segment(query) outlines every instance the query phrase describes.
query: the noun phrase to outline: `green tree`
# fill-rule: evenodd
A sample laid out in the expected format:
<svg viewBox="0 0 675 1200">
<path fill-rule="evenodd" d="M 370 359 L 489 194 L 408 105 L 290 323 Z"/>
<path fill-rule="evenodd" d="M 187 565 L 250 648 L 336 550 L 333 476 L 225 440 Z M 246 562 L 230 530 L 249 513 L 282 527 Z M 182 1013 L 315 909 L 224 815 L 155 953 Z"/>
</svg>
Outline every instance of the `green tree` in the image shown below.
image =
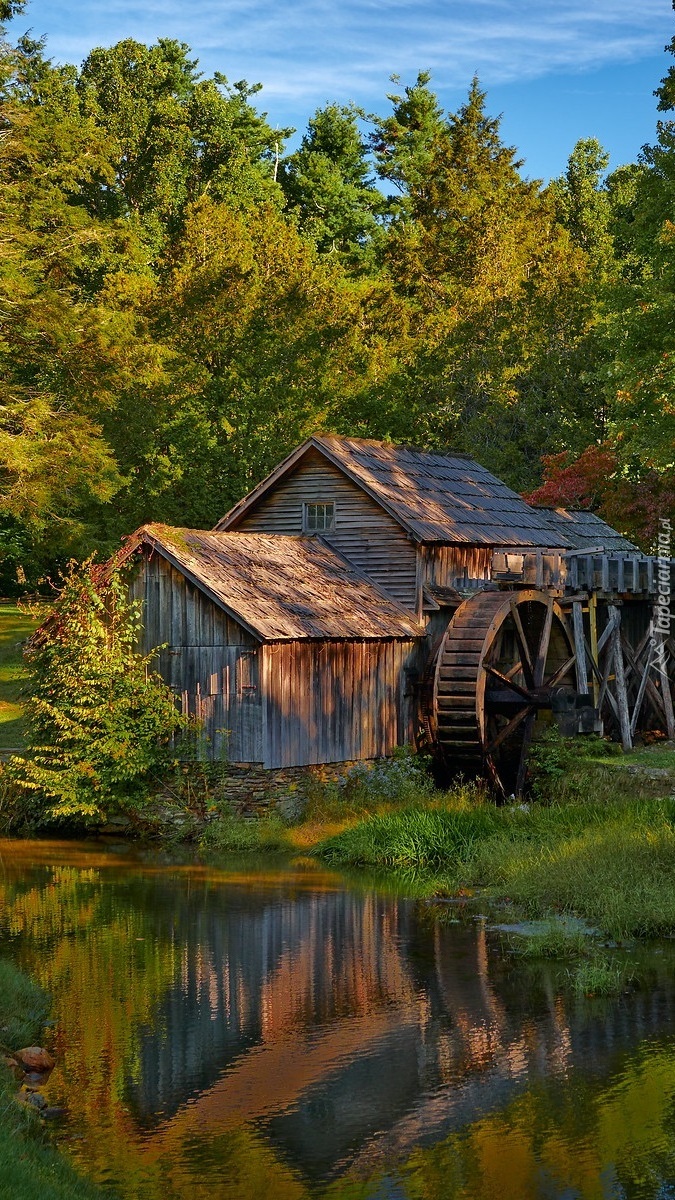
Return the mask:
<svg viewBox="0 0 675 1200">
<path fill-rule="evenodd" d="M 9 778 L 40 800 L 44 819 L 101 818 L 114 809 L 143 804 L 149 784 L 166 760 L 168 746 L 174 734 L 184 725 L 169 687 L 152 670 L 153 653 L 143 656 L 136 651 L 141 621 L 140 602 L 129 600 L 128 583 L 118 567 L 105 568 L 88 561 L 80 568 L 70 564 L 53 604 L 43 611 L 43 623 L 31 641 L 26 657 L 30 674 L 30 695 L 25 709 L 29 757 L 10 760 Z"/>
<path fill-rule="evenodd" d="M 550 187 L 559 221 L 570 233 L 574 242 L 595 262 L 601 272 L 611 269 L 614 258 L 614 245 L 610 228 L 612 220 L 612 204 L 608 191 L 603 185 L 603 175 L 609 164 L 609 156 L 595 138 L 578 140 L 570 156 L 564 176 L 554 181 Z"/>
<path fill-rule="evenodd" d="M 106 359 L 111 330 L 103 330 L 103 313 L 92 317 L 87 310 L 87 278 L 101 270 L 108 255 L 128 250 L 128 236 L 118 230 L 116 248 L 104 230 L 92 222 L 78 196 L 94 174 L 105 171 L 105 153 L 93 130 L 79 119 L 71 72 L 54 68 L 42 57 L 41 46 L 24 38 L 17 49 L 3 59 L 0 87 L 0 119 L 5 129 L 0 144 L 0 218 L 3 230 L 0 257 L 0 508 L 39 533 L 49 525 L 70 528 L 86 498 L 108 499 L 119 482 L 111 455 L 97 423 L 93 400 L 105 401 L 105 377 L 91 390 L 97 360 Z"/>
<path fill-rule="evenodd" d="M 616 451 L 618 474 L 643 493 L 646 523 L 649 519 L 648 509 L 656 507 L 666 495 L 675 491 L 675 258 L 675 120 L 658 119 L 656 143 L 643 148 L 638 165 L 615 172 L 608 181 L 617 250 L 620 255 L 616 279 L 604 300 L 605 315 L 599 334 L 603 356 L 596 378 L 604 396 L 607 437 Z M 675 69 L 671 66 L 656 93 L 660 112 L 669 113 L 675 109 Z M 675 54 L 675 38 L 668 49 Z"/>
<path fill-rule="evenodd" d="M 212 196 L 241 204 L 283 201 L 275 179 L 275 163 L 288 130 L 274 131 L 249 102 L 261 85 L 250 86 L 243 80 L 231 86 L 222 74 L 203 80 L 186 44 L 163 38 L 150 47 L 127 38 L 108 49 L 94 49 L 83 64 L 77 83 L 84 117 L 92 120 L 110 145 L 114 171 L 112 186 L 106 179 L 90 195 L 91 211 L 106 216 L 136 215 L 156 249 L 180 227 L 185 207 L 208 189 Z"/>
<path fill-rule="evenodd" d="M 586 258 L 557 221 L 551 198 L 542 194 L 539 183 L 523 179 L 515 152 L 501 141 L 499 120 L 486 114 L 484 93 L 474 79 L 465 105 L 442 123 L 433 118 L 434 136 L 424 144 L 424 175 L 407 197 L 406 219 L 393 221 L 383 259 L 399 296 L 407 301 L 415 334 L 394 377 L 387 380 L 389 394 L 406 396 L 398 417 L 409 422 L 408 436 L 429 445 L 451 445 L 474 454 L 515 483 L 530 478 L 536 483 L 540 455 L 549 447 L 563 445 L 583 412 L 585 399 L 575 378 L 580 342 L 586 331 L 585 292 Z M 438 110 L 425 98 L 425 113 Z"/>
<path fill-rule="evenodd" d="M 374 184 L 364 142 L 358 129 L 359 109 L 331 104 L 315 113 L 298 150 L 283 163 L 280 179 L 290 206 L 297 212 L 300 226 L 312 239 L 322 253 L 338 253 L 353 261 L 364 262 L 379 234 L 378 215 L 383 209 L 383 197 Z"/>
<path fill-rule="evenodd" d="M 151 404 L 140 406 L 130 390 L 115 444 L 128 484 L 118 495 L 116 507 L 135 523 L 151 518 L 208 527 L 312 430 L 334 426 L 350 397 L 368 387 L 371 372 L 378 369 L 378 337 L 362 319 L 361 293 L 336 261 L 323 257 L 273 205 L 243 212 L 205 196 L 187 211 L 185 228 L 172 253 L 171 270 L 156 297 L 155 336 L 170 345 L 169 385 L 156 388 Z"/>
<path fill-rule="evenodd" d="M 399 197 L 389 197 L 392 213 L 402 216 L 426 197 L 438 145 L 446 132 L 446 122 L 437 98 L 429 86 L 431 75 L 427 72 L 419 72 L 414 84 L 405 87 L 403 93 L 392 93 L 387 97 L 393 107 L 393 112 L 385 118 L 373 117 L 374 127 L 370 140 L 379 177 L 393 184 Z M 394 74 L 391 81 L 398 85 L 401 79 Z"/>
<path fill-rule="evenodd" d="M 8 22 L 15 16 L 23 12 L 27 4 L 27 0 L 0 0 L 0 24 L 4 24 Z"/>
</svg>

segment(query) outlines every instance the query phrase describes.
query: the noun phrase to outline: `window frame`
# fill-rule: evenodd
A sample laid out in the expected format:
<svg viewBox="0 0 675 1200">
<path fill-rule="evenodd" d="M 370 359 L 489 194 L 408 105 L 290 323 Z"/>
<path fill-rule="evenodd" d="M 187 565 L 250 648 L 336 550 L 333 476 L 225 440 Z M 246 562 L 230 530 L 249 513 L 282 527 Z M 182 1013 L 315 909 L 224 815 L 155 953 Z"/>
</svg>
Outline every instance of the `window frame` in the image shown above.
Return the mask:
<svg viewBox="0 0 675 1200">
<path fill-rule="evenodd" d="M 334 531 L 337 523 L 337 505 L 335 500 L 326 500 L 322 501 L 303 501 L 303 533 L 314 535 L 320 535 Z M 325 525 L 321 527 L 310 527 L 310 519 L 309 510 L 318 508 L 321 507 L 325 509 L 332 507 L 332 520 L 330 525 Z"/>
</svg>

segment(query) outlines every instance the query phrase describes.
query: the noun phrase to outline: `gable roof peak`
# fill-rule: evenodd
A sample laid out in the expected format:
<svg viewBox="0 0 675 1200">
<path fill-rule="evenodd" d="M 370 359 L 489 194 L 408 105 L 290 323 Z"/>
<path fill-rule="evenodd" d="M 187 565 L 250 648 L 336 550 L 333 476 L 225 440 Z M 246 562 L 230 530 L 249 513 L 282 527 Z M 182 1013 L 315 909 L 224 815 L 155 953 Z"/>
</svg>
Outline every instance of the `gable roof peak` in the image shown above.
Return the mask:
<svg viewBox="0 0 675 1200">
<path fill-rule="evenodd" d="M 566 550 L 575 548 L 587 533 L 548 510 L 534 507 L 472 457 L 450 451 L 422 450 L 390 442 L 320 433 L 307 439 L 217 524 L 216 531 L 234 530 L 245 515 L 287 474 L 298 467 L 310 450 L 318 452 L 389 514 L 418 543 L 476 546 L 511 547 L 516 546 Z M 605 526 L 605 536 L 620 537 L 610 526 Z M 601 527 L 595 526 L 596 539 Z"/>
</svg>

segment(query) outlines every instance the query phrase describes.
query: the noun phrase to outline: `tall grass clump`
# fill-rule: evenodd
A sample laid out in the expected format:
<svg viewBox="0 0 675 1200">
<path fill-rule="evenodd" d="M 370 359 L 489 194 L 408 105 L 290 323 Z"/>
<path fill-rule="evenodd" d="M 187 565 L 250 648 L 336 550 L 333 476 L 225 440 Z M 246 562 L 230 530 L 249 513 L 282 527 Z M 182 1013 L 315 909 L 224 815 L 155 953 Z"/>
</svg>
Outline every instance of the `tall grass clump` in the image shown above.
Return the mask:
<svg viewBox="0 0 675 1200">
<path fill-rule="evenodd" d="M 466 804 L 461 807 L 425 807 L 413 806 L 373 816 L 321 843 L 315 851 L 333 864 L 402 867 L 436 870 L 440 867 L 471 861 L 481 843 L 496 833 L 501 819 L 498 810 L 488 803 Z"/>
<path fill-rule="evenodd" d="M 551 920 L 542 929 L 521 936 L 513 948 L 519 956 L 528 959 L 557 959 L 575 957 L 585 954 L 587 950 L 588 935 L 580 930 L 569 929 L 558 921 Z"/>
<path fill-rule="evenodd" d="M 624 964 L 612 961 L 606 956 L 597 955 L 577 964 L 567 972 L 568 981 L 576 995 L 590 997 L 612 996 L 624 989 L 633 980 L 633 972 Z"/>
<path fill-rule="evenodd" d="M 246 818 L 228 813 L 219 817 L 208 826 L 203 835 L 200 844 L 202 849 L 225 854 L 275 853 L 289 851 L 293 848 L 289 837 L 288 828 L 280 818 L 273 816 L 258 818 Z"/>
</svg>

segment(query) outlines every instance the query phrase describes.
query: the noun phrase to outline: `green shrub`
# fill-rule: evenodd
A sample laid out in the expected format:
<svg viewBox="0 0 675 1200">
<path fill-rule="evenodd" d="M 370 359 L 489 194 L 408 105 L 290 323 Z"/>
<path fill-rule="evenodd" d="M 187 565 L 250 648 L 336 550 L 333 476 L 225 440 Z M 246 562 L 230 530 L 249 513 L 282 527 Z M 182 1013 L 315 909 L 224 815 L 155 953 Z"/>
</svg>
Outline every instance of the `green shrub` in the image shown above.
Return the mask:
<svg viewBox="0 0 675 1200">
<path fill-rule="evenodd" d="M 30 692 L 26 705 L 26 757 L 13 757 L 5 769 L 10 782 L 36 797 L 38 819 L 101 818 L 109 812 L 138 805 L 146 796 L 149 780 L 165 767 L 172 736 L 186 724 L 176 709 L 173 693 L 151 667 L 154 654 L 142 655 L 137 651 L 141 625 L 141 602 L 131 601 L 120 568 L 95 565 L 91 560 L 80 567 L 71 563 L 55 601 L 42 615 L 44 619 L 26 651 Z"/>
<path fill-rule="evenodd" d="M 452 808 L 411 806 L 405 809 L 371 817 L 338 835 L 319 844 L 315 852 L 333 863 L 379 866 L 412 866 L 427 870 L 469 861 L 475 854 L 482 841 L 494 835 L 499 826 L 500 818 L 498 810 L 488 803 L 468 804 Z"/>
<path fill-rule="evenodd" d="M 540 802 L 584 800 L 591 790 L 591 781 L 593 760 L 622 752 L 620 747 L 595 735 L 563 739 L 556 725 L 552 725 L 532 746 L 528 758 L 528 779 L 532 798 Z"/>
<path fill-rule="evenodd" d="M 208 826 L 201 839 L 201 845 L 203 849 L 220 853 L 241 854 L 287 851 L 292 849 L 287 827 L 280 818 L 272 816 L 257 819 L 240 817 L 233 814 L 224 814 Z"/>
<path fill-rule="evenodd" d="M 340 779 L 333 781 L 312 780 L 306 789 L 306 801 L 302 818 L 309 823 L 338 820 L 368 812 L 382 805 L 400 805 L 416 803 L 434 795 L 434 783 L 429 771 L 429 761 L 406 748 L 401 748 L 390 758 L 380 760 L 373 765 L 359 763 Z"/>
</svg>

